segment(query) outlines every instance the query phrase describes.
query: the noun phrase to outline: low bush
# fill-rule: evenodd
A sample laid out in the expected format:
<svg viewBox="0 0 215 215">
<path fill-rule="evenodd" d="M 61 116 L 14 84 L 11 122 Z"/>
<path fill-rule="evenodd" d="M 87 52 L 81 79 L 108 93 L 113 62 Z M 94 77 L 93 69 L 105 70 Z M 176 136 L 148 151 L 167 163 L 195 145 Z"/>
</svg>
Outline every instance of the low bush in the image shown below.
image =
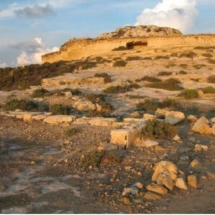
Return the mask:
<svg viewBox="0 0 215 215">
<path fill-rule="evenodd" d="M 127 63 L 126 61 L 122 60 L 118 60 L 113 63 L 113 67 L 125 67 Z"/>
<path fill-rule="evenodd" d="M 202 56 L 209 58 L 213 57 L 213 55 L 209 53 L 203 53 Z"/>
<path fill-rule="evenodd" d="M 208 83 L 215 83 L 215 75 L 212 75 L 208 77 L 207 80 Z"/>
<path fill-rule="evenodd" d="M 96 67 L 96 62 L 86 62 L 81 65 L 82 70 L 86 70 L 91 68 Z"/>
<path fill-rule="evenodd" d="M 133 61 L 138 60 L 142 60 L 142 57 L 138 56 L 128 56 L 126 59 L 126 61 Z"/>
<path fill-rule="evenodd" d="M 135 89 L 139 88 L 139 85 L 134 83 L 135 84 L 131 84 L 122 86 L 116 85 L 118 86 L 111 86 L 107 88 L 104 90 L 102 91 L 105 93 L 109 94 L 113 94 L 124 93 L 133 89 Z"/>
<path fill-rule="evenodd" d="M 179 105 L 178 101 L 174 100 L 176 99 L 170 98 L 165 98 L 161 103 L 161 107 L 164 108 L 175 108 L 179 107 Z"/>
<path fill-rule="evenodd" d="M 104 151 L 92 151 L 90 152 L 84 156 L 83 161 L 82 159 L 81 165 L 84 167 L 88 167 L 90 166 L 95 167 L 99 167 L 103 156 L 104 156 Z"/>
<path fill-rule="evenodd" d="M 202 89 L 202 91 L 206 94 L 214 94 L 215 92 L 215 88 L 211 86 L 208 86 Z"/>
<path fill-rule="evenodd" d="M 144 99 L 145 97 L 146 96 L 136 95 L 126 95 L 126 97 L 128 97 L 130 99 Z"/>
<path fill-rule="evenodd" d="M 160 104 L 158 100 L 154 99 L 147 99 L 143 102 L 141 102 L 136 105 L 137 108 L 143 110 L 148 111 L 150 111 L 148 110 L 153 111 L 160 107 Z"/>
<path fill-rule="evenodd" d="M 77 88 L 73 89 L 71 89 L 72 96 L 73 95 L 79 95 L 83 93 Z"/>
<path fill-rule="evenodd" d="M 210 59 L 210 58 L 206 61 L 210 64 L 215 64 L 215 60 L 214 59 Z"/>
<path fill-rule="evenodd" d="M 159 76 L 169 76 L 173 73 L 171 72 L 166 71 L 162 71 L 157 74 Z"/>
<path fill-rule="evenodd" d="M 187 72 L 183 70 L 180 70 L 178 74 L 183 75 L 187 74 Z"/>
<path fill-rule="evenodd" d="M 173 53 L 169 56 L 172 57 L 178 57 L 178 53 Z"/>
<path fill-rule="evenodd" d="M 182 57 L 187 58 L 191 58 L 192 59 L 198 55 L 196 53 L 191 51 L 192 52 L 187 52 L 181 53 L 179 57 L 182 58 Z"/>
<path fill-rule="evenodd" d="M 164 81 L 163 82 L 151 83 L 145 86 L 152 88 L 163 89 L 171 91 L 175 91 L 183 89 L 179 86 L 180 82 L 179 80 L 172 78 L 168 78 L 170 79 L 167 79 Z"/>
<path fill-rule="evenodd" d="M 34 90 L 31 96 L 33 98 L 39 98 L 43 97 L 49 93 L 49 91 L 43 88 L 38 89 Z"/>
<path fill-rule="evenodd" d="M 185 69 L 186 68 L 189 66 L 186 64 L 180 64 L 179 66 Z"/>
<path fill-rule="evenodd" d="M 145 77 L 141 78 L 142 81 L 155 82 L 161 82 L 161 80 L 157 78 L 150 76 L 143 76 Z"/>
<path fill-rule="evenodd" d="M 169 56 L 156 56 L 154 59 L 156 60 L 161 59 L 169 59 Z"/>
<path fill-rule="evenodd" d="M 185 90 L 177 96 L 182 97 L 184 97 L 186 99 L 192 99 L 200 97 L 199 96 L 198 91 L 194 89 L 187 89 Z"/>
<path fill-rule="evenodd" d="M 79 132 L 79 129 L 75 127 L 71 128 L 70 128 L 65 131 L 65 135 L 70 137 L 74 135 Z"/>
<path fill-rule="evenodd" d="M 119 51 L 128 50 L 127 47 L 123 46 L 119 46 L 119 47 L 112 49 L 112 51 Z"/>
<path fill-rule="evenodd" d="M 100 77 L 104 78 L 104 83 L 108 83 L 112 82 L 110 75 L 109 75 L 106 73 L 97 73 L 93 76 L 96 77 Z"/>
<path fill-rule="evenodd" d="M 195 69 L 201 69 L 202 67 L 206 67 L 206 65 L 204 64 L 197 64 L 193 66 Z"/>
<path fill-rule="evenodd" d="M 177 65 L 173 63 L 169 63 L 171 64 L 167 64 L 165 67 L 167 68 L 174 67 Z"/>
<path fill-rule="evenodd" d="M 69 115 L 71 110 L 71 107 L 62 105 L 63 104 L 54 104 L 50 106 L 50 112 L 54 115 Z"/>
<path fill-rule="evenodd" d="M 145 60 L 152 60 L 152 58 L 150 57 L 145 57 L 141 59 Z"/>
<path fill-rule="evenodd" d="M 149 120 L 146 122 L 146 126 L 143 128 L 142 129 L 140 133 L 140 137 L 144 139 L 170 139 L 174 138 L 177 134 L 178 132 L 176 128 L 174 126 L 164 122 L 156 120 Z"/>
</svg>

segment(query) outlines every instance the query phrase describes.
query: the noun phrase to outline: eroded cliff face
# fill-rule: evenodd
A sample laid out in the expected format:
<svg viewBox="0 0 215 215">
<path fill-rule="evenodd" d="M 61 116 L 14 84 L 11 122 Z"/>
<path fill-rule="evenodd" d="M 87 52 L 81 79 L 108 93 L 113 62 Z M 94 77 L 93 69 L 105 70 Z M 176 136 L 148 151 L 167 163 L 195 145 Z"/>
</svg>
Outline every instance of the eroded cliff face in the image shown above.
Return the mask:
<svg viewBox="0 0 215 215">
<path fill-rule="evenodd" d="M 87 38 L 77 39 L 72 39 L 67 42 L 61 46 L 60 51 L 47 54 L 42 56 L 43 63 L 47 62 L 51 63 L 56 62 L 61 60 L 66 61 L 77 60 L 91 56 L 96 55 L 102 55 L 112 51 L 115 48 L 122 46 L 126 47 L 128 49 L 135 49 L 143 51 L 152 48 L 163 48 L 161 47 L 170 48 L 176 46 L 215 46 L 215 35 L 211 34 L 212 35 L 187 35 L 185 36 L 180 33 L 175 31 L 176 35 L 160 36 L 143 36 L 133 37 L 135 34 L 131 37 L 123 36 L 117 37 L 113 36 L 109 38 L 108 34 L 99 37 L 94 39 Z M 132 31 L 135 32 L 134 29 L 138 30 L 139 28 L 132 27 Z M 170 31 L 169 30 L 169 34 L 175 30 Z M 126 35 L 130 31 L 126 31 Z M 125 27 L 124 29 L 129 28 L 131 27 Z M 139 33 L 135 35 L 140 35 Z M 168 29 L 170 28 L 166 28 L 164 29 Z"/>
</svg>

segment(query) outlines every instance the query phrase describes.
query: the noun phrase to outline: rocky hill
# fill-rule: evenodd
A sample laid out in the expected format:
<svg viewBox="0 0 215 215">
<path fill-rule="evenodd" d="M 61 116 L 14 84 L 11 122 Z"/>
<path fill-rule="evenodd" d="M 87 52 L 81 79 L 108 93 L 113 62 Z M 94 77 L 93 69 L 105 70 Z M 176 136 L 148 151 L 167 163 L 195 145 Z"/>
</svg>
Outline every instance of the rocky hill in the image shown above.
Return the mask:
<svg viewBox="0 0 215 215">
<path fill-rule="evenodd" d="M 113 32 L 108 33 L 104 33 L 99 36 L 99 38 L 105 39 L 116 38 L 127 38 L 140 37 L 159 36 L 173 36 L 182 35 L 182 33 L 178 30 L 173 28 L 167 27 L 160 27 L 153 25 L 148 25 L 142 26 L 144 25 L 139 25 L 137 26 L 127 26 L 123 28 L 118 28 Z"/>
</svg>

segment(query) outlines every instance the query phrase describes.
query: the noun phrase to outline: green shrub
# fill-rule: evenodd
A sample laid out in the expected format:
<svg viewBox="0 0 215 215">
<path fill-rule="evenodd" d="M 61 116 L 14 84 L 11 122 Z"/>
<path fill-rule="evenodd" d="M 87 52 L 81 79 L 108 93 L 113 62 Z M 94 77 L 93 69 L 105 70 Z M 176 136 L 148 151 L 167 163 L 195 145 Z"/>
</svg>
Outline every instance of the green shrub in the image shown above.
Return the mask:
<svg viewBox="0 0 215 215">
<path fill-rule="evenodd" d="M 136 95 L 126 95 L 126 97 L 128 97 L 130 99 L 144 99 L 145 97 L 146 96 Z"/>
<path fill-rule="evenodd" d="M 171 63 L 167 65 L 166 64 L 166 68 L 175 67 L 177 65 L 173 63 Z"/>
<path fill-rule="evenodd" d="M 109 94 L 113 94 L 124 93 L 133 89 L 135 89 L 139 88 L 139 85 L 134 83 L 135 84 L 131 84 L 122 86 L 116 85 L 118 86 L 111 86 L 107 88 L 104 90 L 102 91 L 105 93 Z"/>
<path fill-rule="evenodd" d="M 96 67 L 96 63 L 94 62 L 86 62 L 81 65 L 82 70 L 86 70 L 91 68 Z"/>
<path fill-rule="evenodd" d="M 214 94 L 215 92 L 215 88 L 211 86 L 208 86 L 202 89 L 202 91 L 206 94 Z"/>
<path fill-rule="evenodd" d="M 187 72 L 183 70 L 179 71 L 180 76 L 181 75 L 183 75 L 187 74 Z"/>
<path fill-rule="evenodd" d="M 207 66 L 204 64 L 197 64 L 193 66 L 195 69 L 202 69 L 200 68 Z"/>
<path fill-rule="evenodd" d="M 156 60 L 161 59 L 169 59 L 169 56 L 156 56 L 154 59 Z"/>
<path fill-rule="evenodd" d="M 180 64 L 179 66 L 185 69 L 185 67 L 186 69 L 188 65 L 186 64 Z"/>
<path fill-rule="evenodd" d="M 162 108 L 175 108 L 179 107 L 179 103 L 174 99 L 172 98 L 165 98 L 161 103 Z"/>
<path fill-rule="evenodd" d="M 207 62 L 211 64 L 215 64 L 215 60 L 209 58 L 207 61 Z"/>
<path fill-rule="evenodd" d="M 118 60 L 114 62 L 113 65 L 115 67 L 125 67 L 127 63 L 126 61 L 122 60 Z"/>
<path fill-rule="evenodd" d="M 127 47 L 123 46 L 119 46 L 119 47 L 113 49 L 112 51 L 119 51 L 128 50 Z"/>
<path fill-rule="evenodd" d="M 74 135 L 79 132 L 79 129 L 75 127 L 71 128 L 70 128 L 65 131 L 65 135 L 70 137 Z"/>
<path fill-rule="evenodd" d="M 54 104 L 50 106 L 50 112 L 54 115 L 69 115 L 71 110 L 72 109 L 68 106 L 65 106 L 61 104 Z"/>
<path fill-rule="evenodd" d="M 161 80 L 157 78 L 149 76 L 145 76 L 140 80 L 151 82 L 161 82 Z"/>
<path fill-rule="evenodd" d="M 181 87 L 179 86 L 180 82 L 179 80 L 172 78 L 168 79 L 166 79 L 166 80 L 162 82 L 152 83 L 148 84 L 147 87 L 161 89 L 169 90 L 170 91 L 174 91 L 181 90 Z"/>
<path fill-rule="evenodd" d="M 126 59 L 126 61 L 133 61 L 138 60 L 142 60 L 142 57 L 138 56 L 128 56 Z"/>
<path fill-rule="evenodd" d="M 178 132 L 176 128 L 174 126 L 164 122 L 156 120 L 149 120 L 146 122 L 146 126 L 143 128 L 142 129 L 140 133 L 140 137 L 146 139 L 170 139 L 174 138 L 177 134 Z"/>
<path fill-rule="evenodd" d="M 159 76 L 169 76 L 173 73 L 172 72 L 162 71 L 157 74 Z"/>
<path fill-rule="evenodd" d="M 160 107 L 160 104 L 158 100 L 154 99 L 147 99 L 143 102 L 141 102 L 136 105 L 137 108 L 147 111 L 151 110 L 152 111 L 153 111 Z"/>
<path fill-rule="evenodd" d="M 196 53 L 191 51 L 192 52 L 187 52 L 181 53 L 179 57 L 182 58 L 182 57 L 187 58 L 192 58 L 192 59 L 198 55 Z"/>
<path fill-rule="evenodd" d="M 215 75 L 212 75 L 208 77 L 207 80 L 208 83 L 215 83 Z"/>
<path fill-rule="evenodd" d="M 213 55 L 209 53 L 203 53 L 202 56 L 209 58 L 213 57 Z"/>
<path fill-rule="evenodd" d="M 39 98 L 44 97 L 47 93 L 48 95 L 49 91 L 43 88 L 38 89 L 34 90 L 31 96 L 33 98 Z"/>
<path fill-rule="evenodd" d="M 101 160 L 104 155 L 104 151 L 92 151 L 90 152 L 84 156 L 83 161 L 82 159 L 81 165 L 84 167 L 88 167 L 90 166 L 95 167 L 99 167 L 101 162 Z"/>
<path fill-rule="evenodd" d="M 71 93 L 74 95 L 79 95 L 83 93 L 77 88 L 73 89 L 72 88 Z"/>
<path fill-rule="evenodd" d="M 198 91 L 194 89 L 187 89 L 185 90 L 177 96 L 184 97 L 186 99 L 192 99 L 200 97 L 199 96 Z"/>
<path fill-rule="evenodd" d="M 141 59 L 145 60 L 152 60 L 152 58 L 150 57 L 145 57 Z"/>
<path fill-rule="evenodd" d="M 93 76 L 96 77 L 100 77 L 104 78 L 104 83 L 108 83 L 112 82 L 110 75 L 109 75 L 106 73 L 97 73 Z"/>
</svg>

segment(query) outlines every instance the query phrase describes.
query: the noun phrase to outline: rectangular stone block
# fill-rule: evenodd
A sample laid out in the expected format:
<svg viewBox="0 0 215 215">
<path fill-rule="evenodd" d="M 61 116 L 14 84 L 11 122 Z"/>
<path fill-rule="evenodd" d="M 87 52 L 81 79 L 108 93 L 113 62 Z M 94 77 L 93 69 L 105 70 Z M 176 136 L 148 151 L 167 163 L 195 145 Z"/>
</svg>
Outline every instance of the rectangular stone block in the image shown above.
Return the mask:
<svg viewBox="0 0 215 215">
<path fill-rule="evenodd" d="M 136 129 L 128 128 L 124 129 L 116 129 L 111 131 L 111 143 L 120 145 L 126 148 L 127 148 L 132 145 L 134 141 L 137 136 L 138 133 Z"/>
</svg>

